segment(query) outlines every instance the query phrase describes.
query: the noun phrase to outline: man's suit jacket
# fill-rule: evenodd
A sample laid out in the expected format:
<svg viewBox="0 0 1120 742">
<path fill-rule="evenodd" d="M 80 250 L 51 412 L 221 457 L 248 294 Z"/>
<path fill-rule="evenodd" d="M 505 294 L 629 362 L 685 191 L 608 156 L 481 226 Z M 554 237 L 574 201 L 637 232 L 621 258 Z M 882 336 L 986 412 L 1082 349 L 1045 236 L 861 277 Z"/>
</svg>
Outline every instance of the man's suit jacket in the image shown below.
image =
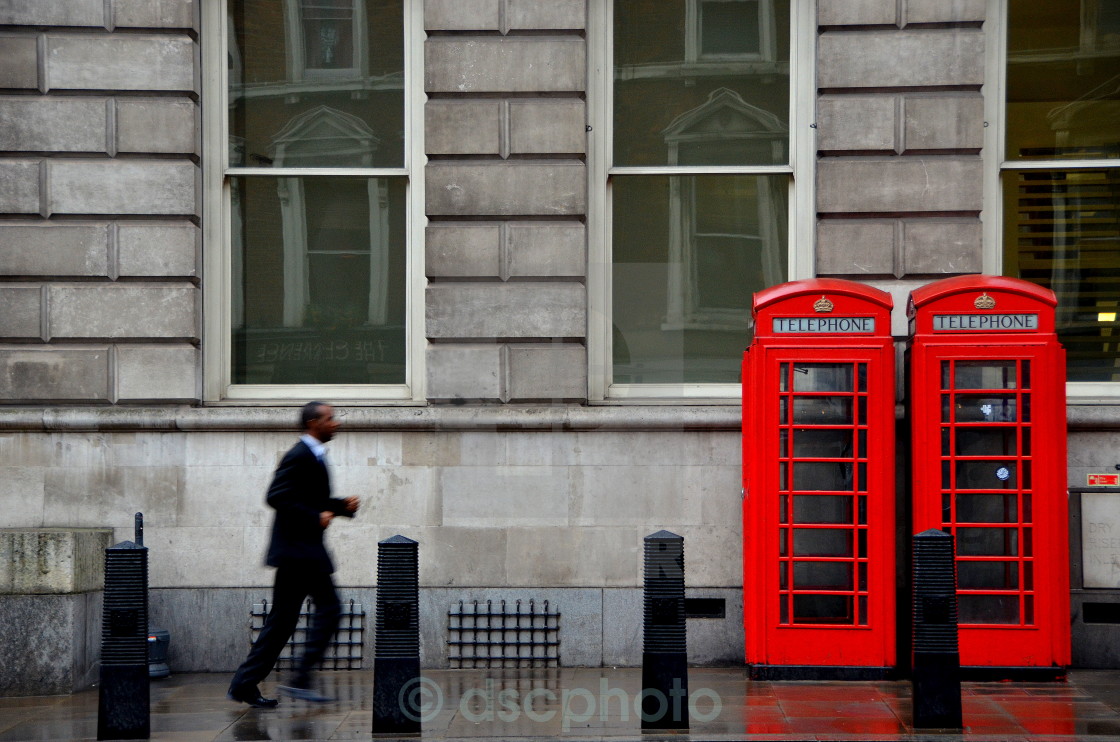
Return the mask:
<svg viewBox="0 0 1120 742">
<path fill-rule="evenodd" d="M 329 477 L 326 466 L 301 439 L 283 457 L 275 473 L 267 494 L 267 503 L 276 510 L 266 564 L 275 567 L 297 567 L 309 570 L 333 573 L 334 566 L 324 544 L 324 530 L 320 523 L 320 514 L 325 511 L 352 518 L 343 500 L 332 498 Z"/>
</svg>

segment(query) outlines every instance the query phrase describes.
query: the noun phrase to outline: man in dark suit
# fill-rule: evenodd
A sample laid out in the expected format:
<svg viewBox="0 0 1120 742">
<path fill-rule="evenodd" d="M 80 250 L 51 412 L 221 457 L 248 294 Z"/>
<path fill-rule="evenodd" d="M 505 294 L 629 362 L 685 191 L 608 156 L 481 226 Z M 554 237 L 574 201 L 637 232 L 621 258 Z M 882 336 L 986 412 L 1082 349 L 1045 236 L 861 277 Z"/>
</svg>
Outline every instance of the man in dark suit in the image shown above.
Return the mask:
<svg viewBox="0 0 1120 742">
<path fill-rule="evenodd" d="M 358 497 L 332 498 L 324 445 L 334 437 L 339 425 L 329 404 L 315 401 L 304 405 L 301 415 L 302 434 L 299 441 L 283 456 L 267 493 L 267 504 L 276 510 L 266 564 L 276 568 L 272 607 L 246 659 L 234 675 L 228 693 L 228 698 L 259 708 L 274 708 L 279 702 L 261 695 L 258 685 L 271 671 L 282 650 L 296 629 L 302 604 L 309 595 L 316 608 L 304 650 L 289 684 L 278 688 L 290 697 L 316 702 L 326 702 L 334 700 L 311 689 L 312 670 L 320 662 L 339 621 L 340 603 L 331 576 L 334 566 L 324 544 L 324 533 L 335 516 L 352 517 L 359 507 Z"/>
</svg>

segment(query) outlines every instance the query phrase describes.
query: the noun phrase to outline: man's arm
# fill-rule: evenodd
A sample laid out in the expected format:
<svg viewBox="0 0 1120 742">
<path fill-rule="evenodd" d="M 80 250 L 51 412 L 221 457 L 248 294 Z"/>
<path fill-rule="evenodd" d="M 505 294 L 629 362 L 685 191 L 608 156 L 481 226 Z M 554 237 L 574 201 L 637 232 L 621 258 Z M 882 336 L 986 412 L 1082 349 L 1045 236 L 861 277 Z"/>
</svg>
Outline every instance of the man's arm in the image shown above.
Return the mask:
<svg viewBox="0 0 1120 742">
<path fill-rule="evenodd" d="M 357 511 L 359 507 L 360 501 L 356 495 L 341 499 L 335 498 L 330 498 L 328 502 L 330 506 L 330 512 L 336 515 L 347 517 L 352 517 Z"/>
</svg>

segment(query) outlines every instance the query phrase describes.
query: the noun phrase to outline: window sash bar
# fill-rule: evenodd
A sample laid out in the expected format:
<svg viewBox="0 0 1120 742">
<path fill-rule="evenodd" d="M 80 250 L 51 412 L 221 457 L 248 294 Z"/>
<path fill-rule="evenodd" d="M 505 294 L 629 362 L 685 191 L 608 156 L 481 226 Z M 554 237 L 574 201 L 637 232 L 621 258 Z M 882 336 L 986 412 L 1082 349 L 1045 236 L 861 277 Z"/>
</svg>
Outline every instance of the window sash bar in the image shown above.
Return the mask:
<svg viewBox="0 0 1120 742">
<path fill-rule="evenodd" d="M 408 169 L 400 168 L 225 168 L 225 177 L 253 177 L 257 176 L 288 177 L 313 176 L 359 177 L 407 177 L 409 173 Z"/>
<path fill-rule="evenodd" d="M 794 174 L 793 165 L 747 166 L 677 166 L 623 167 L 613 167 L 608 170 L 608 176 L 625 175 L 693 175 L 718 174 L 745 175 Z"/>
<path fill-rule="evenodd" d="M 1108 168 L 1113 169 L 1120 169 L 1120 157 L 1111 159 L 1081 160 L 1063 160 L 1059 159 L 1049 160 L 1014 161 L 1004 161 L 1001 165 L 1002 171 L 1047 170 L 1071 170 Z"/>
</svg>

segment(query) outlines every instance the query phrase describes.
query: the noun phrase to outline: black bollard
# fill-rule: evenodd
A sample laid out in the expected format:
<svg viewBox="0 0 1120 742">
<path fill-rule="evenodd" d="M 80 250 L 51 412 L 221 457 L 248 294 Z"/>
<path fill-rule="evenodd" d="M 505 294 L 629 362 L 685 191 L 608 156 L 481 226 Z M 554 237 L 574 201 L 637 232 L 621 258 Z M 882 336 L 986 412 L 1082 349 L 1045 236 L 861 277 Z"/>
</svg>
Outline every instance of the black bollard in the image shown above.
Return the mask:
<svg viewBox="0 0 1120 742">
<path fill-rule="evenodd" d="M 687 701 L 688 690 L 685 611 L 684 606 L 684 570 L 683 537 L 663 530 L 645 537 L 643 652 L 641 705 L 642 729 L 689 729 L 689 721 Z"/>
<path fill-rule="evenodd" d="M 418 573 L 418 543 L 400 535 L 379 542 L 378 549 L 375 637 L 374 693 L 372 730 L 374 734 L 419 734 L 421 730 L 421 694 L 423 690 L 420 679 Z"/>
<path fill-rule="evenodd" d="M 126 540 L 106 550 L 97 736 L 98 740 L 115 739 L 146 739 L 150 737 L 150 710 L 148 652 L 148 548 Z"/>
<path fill-rule="evenodd" d="M 962 728 L 962 714 L 954 542 L 953 536 L 936 529 L 931 529 L 914 536 L 913 543 L 913 724 L 914 728 Z"/>
</svg>

